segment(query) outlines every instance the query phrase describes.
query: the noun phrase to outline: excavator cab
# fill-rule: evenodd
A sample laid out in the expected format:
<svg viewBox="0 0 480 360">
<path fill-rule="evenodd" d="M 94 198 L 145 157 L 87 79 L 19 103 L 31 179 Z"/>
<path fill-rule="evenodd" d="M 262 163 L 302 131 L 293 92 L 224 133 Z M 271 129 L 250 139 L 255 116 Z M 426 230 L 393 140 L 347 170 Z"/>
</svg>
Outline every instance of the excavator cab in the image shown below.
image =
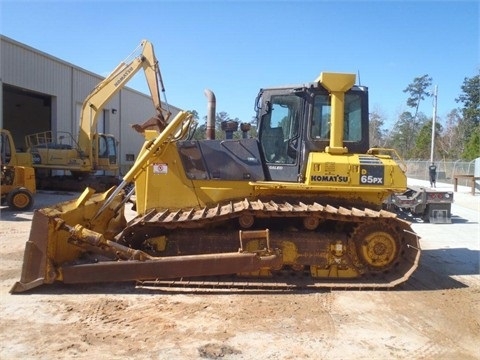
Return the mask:
<svg viewBox="0 0 480 360">
<path fill-rule="evenodd" d="M 108 134 L 98 134 L 97 138 L 98 140 L 98 147 L 99 151 L 94 154 L 98 154 L 98 158 L 97 162 L 100 169 L 107 170 L 118 170 L 117 151 L 117 142 L 116 138 L 112 135 Z"/>
</svg>

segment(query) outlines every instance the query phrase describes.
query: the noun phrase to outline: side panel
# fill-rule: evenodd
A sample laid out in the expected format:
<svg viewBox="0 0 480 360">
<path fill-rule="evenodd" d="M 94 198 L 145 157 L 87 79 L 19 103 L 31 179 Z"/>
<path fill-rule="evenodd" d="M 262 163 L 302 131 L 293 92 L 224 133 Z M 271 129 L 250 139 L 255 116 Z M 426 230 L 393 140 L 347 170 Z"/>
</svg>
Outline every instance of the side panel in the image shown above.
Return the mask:
<svg viewBox="0 0 480 360">
<path fill-rule="evenodd" d="M 323 185 L 337 188 L 348 187 L 358 191 L 373 192 L 377 189 L 380 191 L 404 191 L 406 188 L 407 177 L 394 160 L 386 156 L 381 157 L 369 155 L 334 155 L 326 153 L 309 153 L 306 175 L 306 185 Z"/>
<path fill-rule="evenodd" d="M 175 145 L 170 143 L 165 149 L 161 157 L 157 156 L 149 160 L 144 169 L 135 180 L 135 185 L 137 212 L 143 214 L 150 209 L 155 208 L 172 208 L 195 207 L 199 205 L 195 191 L 190 180 L 185 177 L 182 165 Z M 145 150 L 143 149 L 139 155 L 139 159 Z"/>
</svg>

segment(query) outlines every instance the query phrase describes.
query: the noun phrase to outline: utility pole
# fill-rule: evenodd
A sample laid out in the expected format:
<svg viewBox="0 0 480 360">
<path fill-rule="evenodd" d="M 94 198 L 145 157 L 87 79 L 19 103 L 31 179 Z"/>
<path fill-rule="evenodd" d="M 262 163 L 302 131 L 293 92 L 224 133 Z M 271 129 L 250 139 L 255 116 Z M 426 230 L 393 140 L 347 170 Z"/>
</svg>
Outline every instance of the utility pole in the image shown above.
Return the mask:
<svg viewBox="0 0 480 360">
<path fill-rule="evenodd" d="M 435 85 L 433 97 L 433 108 L 432 125 L 431 144 L 431 150 L 430 163 L 434 163 L 434 151 L 435 135 L 435 131 L 436 125 L 435 127 L 436 122 L 437 104 L 437 92 L 438 88 L 437 85 Z"/>
</svg>

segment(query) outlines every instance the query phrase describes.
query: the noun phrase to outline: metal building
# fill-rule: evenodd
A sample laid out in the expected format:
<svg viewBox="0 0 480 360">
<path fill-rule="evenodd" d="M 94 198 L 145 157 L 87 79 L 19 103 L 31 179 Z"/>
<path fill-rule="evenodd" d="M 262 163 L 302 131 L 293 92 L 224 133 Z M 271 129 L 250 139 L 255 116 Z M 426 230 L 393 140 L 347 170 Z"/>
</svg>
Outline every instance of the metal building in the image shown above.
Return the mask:
<svg viewBox="0 0 480 360">
<path fill-rule="evenodd" d="M 25 150 L 25 135 L 47 131 L 60 131 L 72 133 L 74 139 L 78 137 L 80 110 L 83 102 L 87 96 L 103 78 L 103 77 L 4 36 L 0 35 L 0 108 L 0 127 L 10 130 L 14 138 L 16 146 L 21 150 Z M 119 141 L 118 150 L 120 167 L 124 171 L 132 165 L 143 142 L 143 137 L 132 130 L 131 124 L 142 123 L 156 113 L 150 97 L 126 86 L 105 106 L 98 127 L 98 131 L 113 134 Z M 170 105 L 170 110 L 174 115 L 180 110 Z"/>
</svg>

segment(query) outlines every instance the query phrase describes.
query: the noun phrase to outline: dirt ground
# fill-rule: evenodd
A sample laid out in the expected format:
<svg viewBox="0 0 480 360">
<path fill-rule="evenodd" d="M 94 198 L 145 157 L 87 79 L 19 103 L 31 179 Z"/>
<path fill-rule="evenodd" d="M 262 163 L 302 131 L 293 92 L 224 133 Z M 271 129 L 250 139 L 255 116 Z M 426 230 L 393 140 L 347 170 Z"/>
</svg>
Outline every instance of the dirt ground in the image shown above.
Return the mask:
<svg viewBox="0 0 480 360">
<path fill-rule="evenodd" d="M 171 292 L 136 289 L 132 283 L 121 284 L 68 286 L 60 285 L 41 287 L 27 294 L 11 295 L 8 290 L 20 277 L 25 242 L 29 235 L 32 212 L 18 213 L 0 207 L 0 359 L 220 359 L 480 359 L 480 280 L 479 269 L 480 247 L 479 218 L 479 195 L 469 195 L 467 190 L 453 206 L 453 224 L 439 225 L 415 222 L 412 227 L 421 235 L 422 255 L 420 267 L 407 283 L 391 291 L 358 291 L 332 290 L 285 292 Z M 36 196 L 37 207 L 71 198 L 74 194 L 56 194 L 44 192 Z"/>
</svg>

